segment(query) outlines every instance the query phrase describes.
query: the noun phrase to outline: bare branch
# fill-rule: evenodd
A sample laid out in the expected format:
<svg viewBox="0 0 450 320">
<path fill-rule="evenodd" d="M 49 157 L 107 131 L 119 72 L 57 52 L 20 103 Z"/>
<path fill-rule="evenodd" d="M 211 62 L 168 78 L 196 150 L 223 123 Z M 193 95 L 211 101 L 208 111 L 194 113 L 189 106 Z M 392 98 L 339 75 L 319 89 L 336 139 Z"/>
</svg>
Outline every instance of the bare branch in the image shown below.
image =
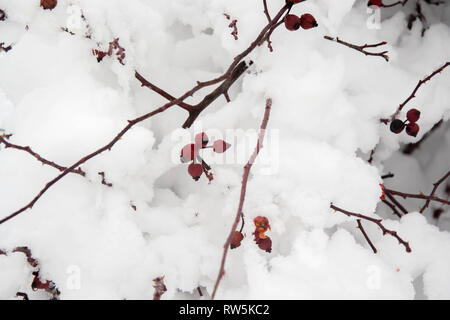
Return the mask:
<svg viewBox="0 0 450 320">
<path fill-rule="evenodd" d="M 365 50 L 365 49 L 369 48 L 373 48 L 385 45 L 388 43 L 384 41 L 376 44 L 365 44 L 361 46 L 355 45 L 348 42 L 342 40 L 337 37 L 335 38 L 328 36 L 324 36 L 324 39 L 338 43 L 353 49 L 362 53 L 366 55 L 367 56 L 377 56 L 381 57 L 386 60 L 387 63 L 389 60 L 389 56 L 387 55 L 388 51 L 384 51 L 376 53 Z"/>
</svg>

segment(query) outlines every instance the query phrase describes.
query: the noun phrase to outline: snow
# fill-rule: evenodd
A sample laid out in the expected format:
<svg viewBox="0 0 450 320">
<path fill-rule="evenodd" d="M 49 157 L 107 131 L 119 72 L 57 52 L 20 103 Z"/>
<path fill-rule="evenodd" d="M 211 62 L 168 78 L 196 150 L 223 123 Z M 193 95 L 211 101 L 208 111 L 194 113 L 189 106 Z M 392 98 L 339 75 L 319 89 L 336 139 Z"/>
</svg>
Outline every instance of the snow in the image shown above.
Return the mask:
<svg viewBox="0 0 450 320">
<path fill-rule="evenodd" d="M 416 213 L 425 201 L 409 200 L 404 202 L 410 213 L 399 220 L 380 203 L 382 175 L 392 170 L 396 176 L 384 182 L 387 187 L 411 193 L 430 193 L 433 184 L 450 168 L 450 129 L 446 121 L 413 156 L 401 154 L 403 144 L 418 141 L 437 121 L 450 119 L 450 68 L 444 71 L 422 87 L 400 115 L 401 119 L 412 106 L 422 110 L 419 136 L 395 135 L 378 119 L 390 116 L 415 88 L 417 82 L 450 59 L 450 3 L 425 8 L 429 27 L 422 38 L 422 25 L 417 21 L 411 31 L 407 29 L 407 16 L 414 7 L 383 9 L 380 30 L 367 28 L 366 0 L 308 0 L 292 8 L 293 14 L 313 13 L 320 27 L 290 32 L 281 27 L 272 34 L 272 54 L 264 43 L 247 57 L 255 63 L 230 90 L 231 103 L 221 97 L 203 112 L 191 130 L 180 129 L 188 114 L 176 106 L 134 127 L 110 150 L 82 165 L 87 177 L 69 174 L 51 188 L 31 209 L 0 226 L 0 249 L 8 252 L 0 257 L 0 299 L 15 299 L 17 291 L 28 293 L 31 299 L 47 299 L 48 294 L 31 291 L 32 270 L 23 254 L 11 252 L 17 246 L 28 246 L 39 261 L 41 277 L 54 281 L 62 293 L 60 299 L 152 299 L 154 278 L 163 276 L 168 290 L 162 299 L 198 299 L 197 287 L 201 286 L 206 298 L 211 294 L 218 271 L 224 243 L 236 213 L 241 186 L 242 168 L 254 148 L 267 97 L 274 99 L 266 141 L 250 176 L 244 208 L 246 236 L 241 246 L 229 253 L 225 276 L 217 294 L 218 299 L 317 299 L 324 298 L 413 299 L 418 296 L 434 299 L 450 299 L 450 219 L 448 205 L 440 220 L 432 219 L 432 210 Z M 246 48 L 266 22 L 261 1 L 179 0 L 128 1 L 60 0 L 54 10 L 43 10 L 35 0 L 10 1 L 0 0 L 0 7 L 9 17 L 0 23 L 0 41 L 14 46 L 8 53 L 0 52 L 0 128 L 13 135 L 10 142 L 30 147 L 44 157 L 66 167 L 110 141 L 130 120 L 162 105 L 166 100 L 144 87 L 134 78 L 134 69 L 173 96 L 180 96 L 199 81 L 213 78 L 225 71 L 235 55 Z M 30 154 L 0 146 L 0 219 L 30 201 L 59 171 L 36 161 Z M 187 165 L 179 162 L 179 150 L 201 131 L 207 132 L 211 139 L 224 139 L 232 144 L 231 150 L 219 155 L 206 148 L 201 153 L 213 169 L 214 179 L 210 184 L 204 176 L 196 183 L 187 173 Z M 411 243 L 411 253 L 371 223 L 362 221 L 366 230 L 379 252 L 375 255 L 357 228 L 355 220 L 329 208 L 331 202 L 344 209 L 384 219 L 383 224 Z M 323 39 L 326 34 L 359 44 L 388 41 L 389 63 Z M 262 252 L 252 240 L 253 217 L 265 215 L 271 223 L 272 253 Z M 106 50 L 115 37 L 126 51 L 125 65 L 110 56 L 98 63 L 91 50 Z M 239 39 L 234 41 L 225 12 L 238 21 Z M 272 0 L 268 5 L 273 17 L 285 0 Z M 195 104 L 209 91 L 205 88 L 185 101 Z M 377 147 L 372 165 L 366 162 L 373 147 Z M 413 282 L 423 277 L 423 293 Z M 112 187 L 101 184 L 100 171 Z"/>
</svg>

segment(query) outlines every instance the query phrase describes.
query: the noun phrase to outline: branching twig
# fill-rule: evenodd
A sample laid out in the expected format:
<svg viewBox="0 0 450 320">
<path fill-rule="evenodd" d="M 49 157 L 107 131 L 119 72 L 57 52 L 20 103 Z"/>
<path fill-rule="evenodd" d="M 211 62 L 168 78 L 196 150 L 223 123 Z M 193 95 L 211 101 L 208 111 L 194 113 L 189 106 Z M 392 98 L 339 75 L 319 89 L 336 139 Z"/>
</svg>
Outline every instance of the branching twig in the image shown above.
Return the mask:
<svg viewBox="0 0 450 320">
<path fill-rule="evenodd" d="M 408 210 L 394 198 L 393 194 L 391 193 L 389 189 L 384 188 L 386 196 L 391 200 L 394 205 L 400 209 L 403 213 L 404 214 L 408 214 Z"/>
<path fill-rule="evenodd" d="M 328 36 L 324 36 L 325 39 L 328 40 L 338 43 L 353 49 L 362 53 L 366 55 L 383 57 L 381 58 L 385 59 L 388 63 L 389 59 L 389 56 L 387 55 L 388 51 L 378 52 L 376 53 L 365 50 L 365 49 L 379 47 L 387 44 L 388 43 L 384 41 L 376 44 L 365 44 L 361 46 L 355 45 L 342 40 L 337 37 L 336 38 Z"/>
<path fill-rule="evenodd" d="M 404 149 L 402 150 L 403 154 L 411 155 L 414 151 L 418 149 L 426 139 L 442 125 L 443 121 L 442 119 L 434 125 L 428 132 L 424 134 L 420 140 L 414 143 L 410 143 L 406 145 Z"/>
<path fill-rule="evenodd" d="M 433 184 L 433 188 L 432 191 L 427 199 L 426 203 L 425 204 L 420 210 L 419 212 L 422 213 L 429 205 L 431 200 L 435 200 L 431 198 L 435 196 L 434 195 L 440 184 L 442 184 L 450 175 L 450 169 L 443 177 Z M 447 198 L 446 204 L 450 204 L 450 203 Z"/>
<path fill-rule="evenodd" d="M 0 138 L 0 144 L 3 144 L 5 147 L 5 149 L 8 148 L 19 150 L 29 153 L 31 155 L 43 164 L 48 165 L 57 169 L 62 172 L 66 170 L 68 168 L 63 166 L 59 165 L 52 161 L 46 159 L 41 156 L 37 153 L 32 150 L 29 146 L 22 146 L 10 143 L 7 139 L 8 135 L 1 135 Z M 74 173 L 84 176 L 86 175 L 84 171 L 80 168 L 77 168 L 70 171 Z"/>
<path fill-rule="evenodd" d="M 210 86 L 223 82 L 222 84 L 189 111 L 189 116 L 182 128 L 189 128 L 201 112 L 205 109 L 222 94 L 226 94 L 229 88 L 244 72 L 247 68 L 247 64 L 242 60 L 255 49 L 268 32 L 283 16 L 293 5 L 289 3 L 282 7 L 275 17 L 261 30 L 259 34 L 249 47 L 236 56 L 224 74 L 211 80 L 203 82 L 196 82 L 198 84 L 178 98 L 170 101 L 156 109 L 132 120 L 128 120 L 128 123 L 112 140 L 102 147 L 85 156 L 66 169 L 59 175 L 47 183 L 41 191 L 26 205 L 0 220 L 0 224 L 2 224 L 34 206 L 34 205 L 41 197 L 45 193 L 55 184 L 65 176 L 80 166 L 103 152 L 111 150 L 116 143 L 131 129 L 136 125 L 152 117 L 165 111 L 175 105 L 178 105 L 201 89 Z"/>
<path fill-rule="evenodd" d="M 408 198 L 423 199 L 427 200 L 427 204 L 431 201 L 439 202 L 446 205 L 450 205 L 450 201 L 434 196 L 434 192 L 437 184 L 437 186 L 440 184 L 436 183 L 435 182 L 432 194 L 428 196 L 421 193 L 419 194 L 404 193 L 402 192 L 390 189 L 385 189 L 386 194 L 390 193 L 390 194 L 399 196 L 405 199 Z M 443 177 L 444 179 L 448 177 L 449 173 L 447 173 L 447 175 Z"/>
<path fill-rule="evenodd" d="M 267 98 L 265 111 L 258 138 L 257 144 L 255 149 L 249 160 L 245 166 L 243 176 L 239 203 L 236 215 L 230 232 L 224 245 L 224 249 L 221 262 L 220 268 L 211 298 L 213 300 L 215 297 L 219 284 L 225 273 L 225 268 L 224 270 L 227 255 L 233 235 L 236 230 L 241 217 L 246 194 L 246 189 L 250 171 L 255 160 L 263 146 L 263 142 L 272 104 L 272 100 Z"/>
<path fill-rule="evenodd" d="M 450 66 L 450 62 L 446 62 L 445 64 L 433 72 L 422 80 L 420 80 L 413 91 L 410 95 L 404 102 L 400 104 L 396 111 L 396 112 L 391 115 L 390 119 L 381 119 L 380 121 L 386 124 L 396 118 L 409 101 L 416 97 L 416 94 L 420 87 L 424 84 L 430 80 L 436 75 L 443 71 L 446 67 Z"/>
<path fill-rule="evenodd" d="M 381 230 L 383 234 L 384 235 L 388 234 L 395 238 L 399 241 L 399 243 L 405 247 L 406 252 L 411 252 L 411 249 L 409 245 L 409 242 L 404 241 L 403 239 L 399 237 L 396 231 L 390 230 L 384 227 L 382 223 L 382 219 L 377 219 L 364 215 L 357 213 L 350 212 L 346 210 L 340 208 L 332 204 L 329 206 L 334 210 L 342 213 L 348 216 L 352 216 L 357 218 L 366 220 L 371 222 L 377 225 Z"/>
</svg>

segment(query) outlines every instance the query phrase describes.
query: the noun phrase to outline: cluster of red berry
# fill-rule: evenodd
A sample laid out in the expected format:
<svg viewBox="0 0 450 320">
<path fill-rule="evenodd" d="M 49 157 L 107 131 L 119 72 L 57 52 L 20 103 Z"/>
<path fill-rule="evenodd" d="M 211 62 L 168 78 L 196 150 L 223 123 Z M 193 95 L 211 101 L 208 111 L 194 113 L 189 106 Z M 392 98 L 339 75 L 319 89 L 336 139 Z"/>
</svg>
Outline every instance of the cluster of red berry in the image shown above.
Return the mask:
<svg viewBox="0 0 450 320">
<path fill-rule="evenodd" d="M 213 178 L 212 174 L 209 172 L 211 169 L 207 163 L 200 157 L 199 152 L 202 149 L 208 148 L 212 148 L 214 152 L 218 153 L 222 153 L 226 151 L 231 145 L 223 140 L 215 140 L 212 146 L 208 146 L 209 139 L 206 133 L 202 132 L 195 135 L 195 143 L 186 145 L 181 149 L 180 159 L 182 163 L 192 162 L 188 167 L 188 172 L 196 182 L 200 178 L 203 172 L 211 182 Z"/>
<path fill-rule="evenodd" d="M 390 127 L 390 129 L 393 133 L 398 134 L 402 132 L 405 128 L 406 126 L 406 133 L 411 136 L 416 137 L 419 131 L 419 126 L 416 122 L 419 120 L 421 112 L 416 109 L 412 109 L 407 112 L 407 120 L 403 121 L 399 119 L 395 119 L 391 122 Z"/>
<path fill-rule="evenodd" d="M 270 253 L 272 249 L 272 243 L 271 238 L 264 234 L 270 229 L 269 220 L 265 217 L 259 216 L 254 219 L 255 229 L 254 234 L 254 240 L 260 249 Z M 239 247 L 244 237 L 241 231 L 235 231 L 231 240 L 230 244 L 230 248 L 233 249 Z"/>
<path fill-rule="evenodd" d="M 304 29 L 310 29 L 318 26 L 318 25 L 315 19 L 311 14 L 307 13 L 299 17 L 297 15 L 293 14 L 287 14 L 284 19 L 285 26 L 288 30 L 293 31 L 297 30 L 301 27 Z M 306 0 L 286 0 L 286 3 L 291 4 L 291 5 L 299 3 L 304 1 Z"/>
</svg>

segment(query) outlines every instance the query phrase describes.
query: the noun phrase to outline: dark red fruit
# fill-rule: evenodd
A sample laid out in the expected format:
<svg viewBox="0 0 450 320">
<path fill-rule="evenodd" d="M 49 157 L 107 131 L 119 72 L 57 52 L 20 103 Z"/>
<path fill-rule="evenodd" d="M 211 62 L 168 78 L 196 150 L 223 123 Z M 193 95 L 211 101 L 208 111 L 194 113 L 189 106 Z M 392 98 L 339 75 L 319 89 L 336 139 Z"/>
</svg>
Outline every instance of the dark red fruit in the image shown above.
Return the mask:
<svg viewBox="0 0 450 320">
<path fill-rule="evenodd" d="M 291 31 L 294 31 L 299 29 L 301 25 L 301 21 L 300 17 L 297 16 L 292 14 L 289 14 L 285 16 L 285 20 L 284 20 L 286 28 Z"/>
<path fill-rule="evenodd" d="M 303 14 L 300 19 L 300 24 L 303 29 L 310 29 L 318 26 L 318 25 L 315 19 L 312 15 L 307 13 L 308 14 Z"/>
<path fill-rule="evenodd" d="M 239 247 L 241 245 L 241 241 L 242 241 L 244 237 L 242 233 L 238 231 L 235 231 L 231 240 L 230 244 L 230 248 L 233 249 Z"/>
<path fill-rule="evenodd" d="M 0 21 L 4 21 L 6 18 L 6 13 L 2 10 L 0 8 Z"/>
<path fill-rule="evenodd" d="M 180 159 L 182 163 L 188 162 L 194 160 L 196 151 L 195 145 L 193 144 L 188 144 L 182 148 L 180 156 Z"/>
<path fill-rule="evenodd" d="M 204 134 L 204 132 L 197 134 L 195 137 L 195 143 L 197 146 L 201 146 L 202 148 L 206 147 L 209 141 L 209 139 L 205 132 Z"/>
<path fill-rule="evenodd" d="M 382 0 L 369 0 L 367 5 L 370 6 L 375 6 L 382 7 L 383 5 Z"/>
<path fill-rule="evenodd" d="M 256 231 L 263 234 L 269 229 L 270 229 L 269 220 L 265 217 L 259 216 L 255 218 L 254 219 L 254 223 L 256 227 Z"/>
<path fill-rule="evenodd" d="M 258 247 L 262 250 L 266 251 L 266 252 L 270 253 L 272 249 L 272 242 L 269 236 L 265 238 L 261 238 L 257 241 Z"/>
<path fill-rule="evenodd" d="M 188 172 L 192 177 L 196 182 L 201 176 L 203 172 L 203 168 L 201 164 L 193 163 L 188 166 Z"/>
<path fill-rule="evenodd" d="M 402 121 L 398 119 L 394 119 L 391 123 L 390 125 L 390 129 L 393 133 L 398 134 L 403 131 L 403 130 L 405 127 L 405 123 Z"/>
<path fill-rule="evenodd" d="M 40 3 L 41 6 L 45 9 L 50 9 L 50 10 L 55 8 L 57 4 L 57 0 L 41 0 Z"/>
<path fill-rule="evenodd" d="M 413 122 L 417 122 L 419 120 L 421 113 L 419 110 L 415 109 L 412 109 L 407 112 L 407 117 L 408 121 Z"/>
<path fill-rule="evenodd" d="M 411 136 L 416 137 L 419 131 L 419 127 L 416 123 L 412 122 L 410 124 L 409 122 L 407 126 L 406 124 L 406 133 Z"/>
<path fill-rule="evenodd" d="M 226 151 L 231 145 L 226 142 L 222 140 L 216 140 L 213 145 L 213 151 L 217 153 L 222 153 Z"/>
</svg>

